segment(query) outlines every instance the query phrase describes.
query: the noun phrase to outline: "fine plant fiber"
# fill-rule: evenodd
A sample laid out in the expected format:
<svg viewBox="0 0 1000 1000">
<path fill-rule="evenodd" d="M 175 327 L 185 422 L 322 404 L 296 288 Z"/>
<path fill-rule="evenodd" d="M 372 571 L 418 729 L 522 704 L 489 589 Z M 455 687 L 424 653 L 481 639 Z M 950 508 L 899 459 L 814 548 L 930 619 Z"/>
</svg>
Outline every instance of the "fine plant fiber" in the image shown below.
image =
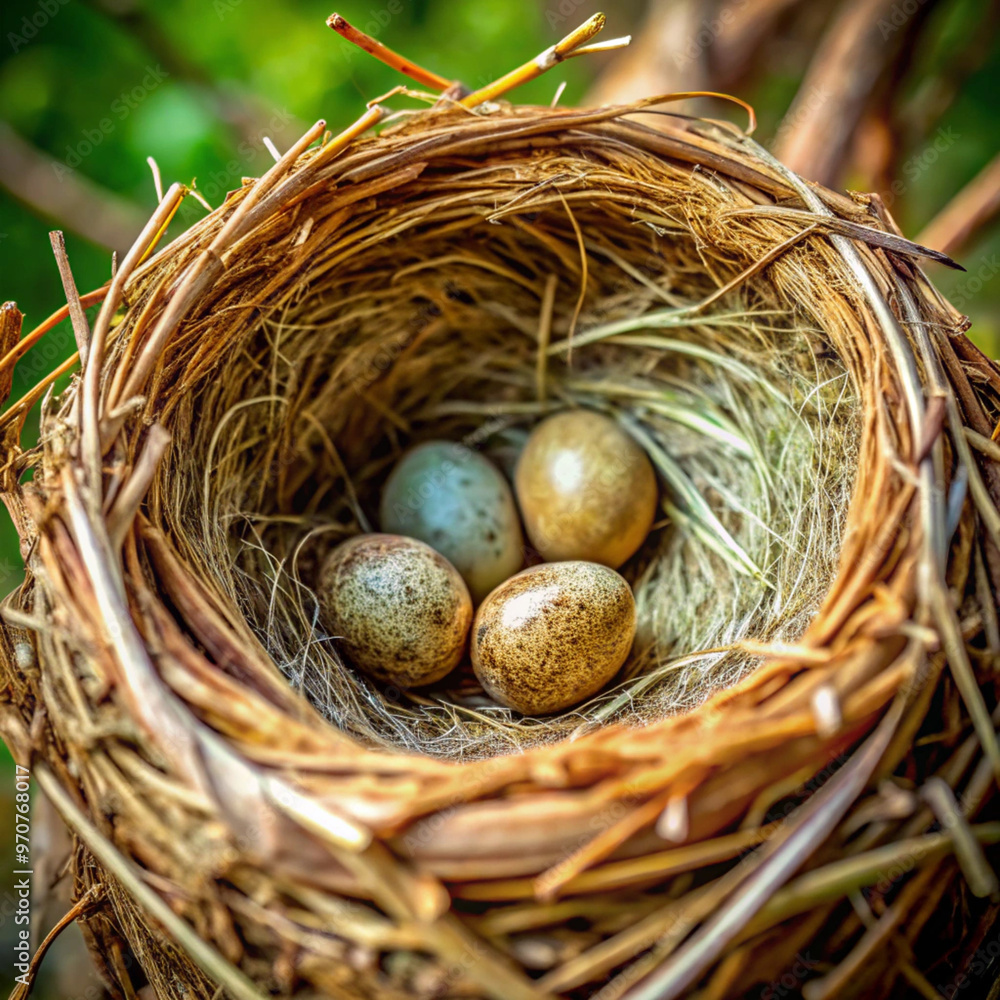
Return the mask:
<svg viewBox="0 0 1000 1000">
<path fill-rule="evenodd" d="M 719 287 L 740 273 L 714 235 L 721 213 L 739 199 L 706 177 L 694 179 L 669 163 L 615 149 L 603 157 L 569 146 L 536 158 L 499 154 L 475 171 L 448 156 L 368 204 L 339 207 L 336 199 L 312 199 L 289 235 L 259 241 L 230 268 L 213 310 L 189 328 L 172 364 L 197 371 L 196 353 L 225 329 L 228 371 L 183 399 L 189 438 L 173 444 L 192 472 L 171 477 L 159 504 L 204 577 L 222 589 L 290 680 L 337 726 L 364 742 L 453 758 L 511 752 L 607 721 L 638 724 L 691 708 L 751 670 L 758 656 L 742 643 L 794 642 L 816 611 L 834 572 L 858 447 L 857 398 L 846 370 L 824 342 L 823 322 L 772 285 L 746 281 L 719 297 Z M 315 571 L 330 548 L 354 533 L 376 529 L 379 491 L 393 463 L 412 444 L 432 437 L 463 441 L 511 472 L 518 449 L 533 424 L 550 412 L 578 405 L 612 415 L 646 449 L 660 479 L 663 501 L 656 528 L 623 570 L 638 599 L 639 627 L 634 652 L 613 687 L 562 715 L 534 720 L 493 704 L 479 691 L 467 665 L 431 689 L 409 693 L 387 688 L 354 671 L 319 618 Z M 808 251 L 792 248 L 784 260 L 789 285 L 814 283 Z M 556 283 L 549 345 L 538 343 L 544 288 L 551 275 Z M 310 252 L 287 263 L 296 240 L 307 240 Z M 784 239 L 789 225 L 767 219 L 762 226 Z"/>
</svg>

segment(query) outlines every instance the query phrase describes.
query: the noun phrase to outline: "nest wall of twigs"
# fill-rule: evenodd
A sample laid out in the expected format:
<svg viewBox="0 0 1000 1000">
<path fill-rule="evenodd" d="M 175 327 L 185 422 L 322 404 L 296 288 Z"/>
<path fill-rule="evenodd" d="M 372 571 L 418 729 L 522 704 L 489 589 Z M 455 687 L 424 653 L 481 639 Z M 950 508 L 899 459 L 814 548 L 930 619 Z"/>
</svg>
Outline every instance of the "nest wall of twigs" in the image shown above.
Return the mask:
<svg viewBox="0 0 1000 1000">
<path fill-rule="evenodd" d="M 323 125 L 166 249 L 142 260 L 185 192 L 173 187 L 107 290 L 92 331 L 69 295 L 84 362 L 81 378 L 43 409 L 40 447 L 22 453 L 16 440 L 35 393 L 7 410 L 4 497 L 21 533 L 28 579 L 5 604 L 3 733 L 79 837 L 76 872 L 84 934 L 123 997 L 129 948 L 159 996 L 258 997 L 269 990 L 347 997 L 615 997 L 730 996 L 778 978 L 805 953 L 811 1000 L 922 979 L 911 949 L 923 933 L 959 942 L 997 884 L 984 851 L 1000 839 L 992 795 L 1000 761 L 994 727 L 1000 479 L 995 462 L 1000 373 L 963 336 L 965 324 L 917 268 L 926 252 L 901 238 L 879 204 L 820 189 L 789 173 L 733 126 L 673 117 L 654 130 L 635 111 L 490 107 L 480 114 L 445 106 L 403 117 L 377 136 L 362 136 L 379 111 L 311 151 Z M 551 720 L 523 720 L 482 703 L 462 676 L 418 697 L 369 683 L 343 664 L 316 619 L 311 577 L 328 547 L 372 523 L 380 484 L 402 447 L 430 436 L 464 440 L 506 464 L 539 415 L 574 404 L 610 412 L 651 454 L 670 515 L 625 569 L 640 605 L 640 637 L 620 685 L 576 711 Z"/>
</svg>

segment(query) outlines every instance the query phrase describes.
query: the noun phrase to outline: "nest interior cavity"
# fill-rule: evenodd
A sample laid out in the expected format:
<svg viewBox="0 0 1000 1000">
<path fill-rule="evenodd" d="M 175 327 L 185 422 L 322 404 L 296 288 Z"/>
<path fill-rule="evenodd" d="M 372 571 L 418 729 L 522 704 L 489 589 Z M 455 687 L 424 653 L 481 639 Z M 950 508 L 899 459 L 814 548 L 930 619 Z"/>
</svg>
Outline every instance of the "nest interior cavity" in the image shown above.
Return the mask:
<svg viewBox="0 0 1000 1000">
<path fill-rule="evenodd" d="M 858 401 L 852 377 L 814 306 L 831 294 L 812 246 L 790 246 L 780 262 L 780 280 L 746 280 L 746 265 L 795 228 L 779 221 L 735 223 L 728 213 L 754 208 L 754 199 L 637 145 L 582 134 L 544 143 L 527 139 L 471 147 L 460 126 L 474 132 L 482 120 L 454 111 L 432 126 L 405 118 L 338 163 L 337 177 L 311 191 L 263 233 L 230 249 L 231 262 L 159 369 L 158 417 L 171 419 L 172 445 L 154 485 L 154 505 L 186 558 L 248 622 L 276 662 L 334 724 L 364 741 L 457 758 L 510 751 L 608 721 L 641 723 L 698 705 L 713 690 L 735 683 L 757 660 L 750 642 L 795 641 L 815 613 L 834 573 L 857 453 Z M 550 719 L 526 719 L 483 698 L 466 667 L 431 690 L 410 694 L 373 683 L 344 663 L 317 615 L 314 579 L 324 553 L 349 534 L 377 529 L 378 491 L 404 448 L 429 437 L 463 441 L 509 471 L 529 428 L 546 413 L 573 406 L 596 408 L 616 418 L 646 448 L 661 481 L 665 513 L 641 550 L 623 569 L 636 594 L 640 620 L 636 647 L 617 684 L 581 707 Z M 169 387 L 197 382 L 194 392 L 174 393 L 177 415 L 161 412 Z M 225 216 L 201 227 L 191 250 L 217 237 Z M 623 120 L 602 127 L 653 138 L 652 130 Z"/>
</svg>

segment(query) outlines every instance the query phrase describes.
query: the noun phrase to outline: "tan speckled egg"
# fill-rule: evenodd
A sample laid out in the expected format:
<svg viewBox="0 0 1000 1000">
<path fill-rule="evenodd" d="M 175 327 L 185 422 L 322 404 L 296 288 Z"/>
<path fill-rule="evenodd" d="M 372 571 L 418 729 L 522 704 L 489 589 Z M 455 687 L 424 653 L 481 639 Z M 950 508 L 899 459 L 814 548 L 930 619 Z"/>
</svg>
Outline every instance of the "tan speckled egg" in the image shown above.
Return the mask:
<svg viewBox="0 0 1000 1000">
<path fill-rule="evenodd" d="M 472 614 L 470 594 L 460 574 L 445 558 L 421 541 L 392 534 L 365 534 L 339 545 L 328 557 L 321 571 L 318 590 L 322 623 L 354 665 L 373 676 L 406 687 L 416 687 L 441 679 L 457 665 L 463 654 Z"/>
<path fill-rule="evenodd" d="M 656 512 L 658 499 L 656 477 L 644 451 L 613 419 L 589 410 L 575 410 L 548 417 L 532 431 L 518 461 L 515 476 L 515 488 L 527 534 L 536 549 L 546 561 L 586 560 L 617 568 L 636 552 L 650 531 Z"/>
<path fill-rule="evenodd" d="M 636 630 L 636 605 L 629 585 L 616 571 L 592 562 L 572 561 L 539 565 L 520 572 L 496 588 L 479 607 L 473 626 L 471 653 L 474 670 L 485 691 L 495 700 L 528 715 L 543 715 L 570 707 L 600 690 L 617 672 L 629 654 Z"/>
</svg>

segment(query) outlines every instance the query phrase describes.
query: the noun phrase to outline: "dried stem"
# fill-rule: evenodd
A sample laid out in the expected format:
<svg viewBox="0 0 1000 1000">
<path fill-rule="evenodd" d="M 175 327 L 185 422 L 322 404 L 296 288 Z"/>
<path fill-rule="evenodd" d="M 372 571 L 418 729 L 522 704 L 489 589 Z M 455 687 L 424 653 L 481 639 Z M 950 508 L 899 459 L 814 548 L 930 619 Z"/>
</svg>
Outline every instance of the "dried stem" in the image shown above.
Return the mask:
<svg viewBox="0 0 1000 1000">
<path fill-rule="evenodd" d="M 454 82 L 422 67 L 398 54 L 376 39 L 354 27 L 338 13 L 333 13 L 327 20 L 327 25 L 348 41 L 357 46 L 380 61 L 424 86 L 440 92 L 450 89 Z"/>
<path fill-rule="evenodd" d="M 61 232 L 50 232 L 50 240 L 60 274 L 67 301 L 67 305 L 77 345 L 77 349 L 81 362 L 85 366 L 91 332 L 84 311 L 80 296 L 75 283 L 66 251 L 64 238 Z"/>
<path fill-rule="evenodd" d="M 538 77 L 573 54 L 577 50 L 584 46 L 603 29 L 607 19 L 603 13 L 597 13 L 554 45 L 544 51 L 533 59 L 482 88 L 462 98 L 460 103 L 469 108 L 474 108 L 486 102 L 495 100 L 519 86 Z M 628 45 L 629 38 L 615 40 L 615 44 Z"/>
</svg>

